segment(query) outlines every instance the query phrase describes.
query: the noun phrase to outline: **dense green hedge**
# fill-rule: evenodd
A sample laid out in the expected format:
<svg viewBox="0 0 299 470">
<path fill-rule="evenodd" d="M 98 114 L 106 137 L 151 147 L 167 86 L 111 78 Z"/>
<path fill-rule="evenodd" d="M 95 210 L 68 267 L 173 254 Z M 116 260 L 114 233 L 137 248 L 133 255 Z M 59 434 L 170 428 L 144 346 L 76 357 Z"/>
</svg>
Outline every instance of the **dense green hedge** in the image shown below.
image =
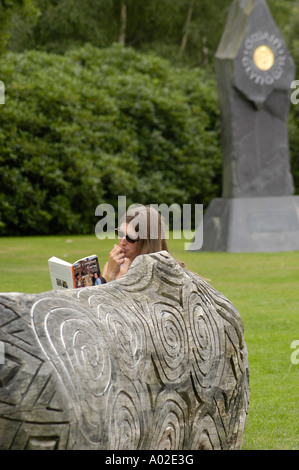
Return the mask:
<svg viewBox="0 0 299 470">
<path fill-rule="evenodd" d="M 77 232 L 86 233 L 92 231 L 96 223 L 95 207 L 102 202 L 116 204 L 118 195 L 126 195 L 128 203 L 205 203 L 220 193 L 221 167 L 220 135 L 215 81 L 199 70 L 181 70 L 171 67 L 169 63 L 154 55 L 137 53 L 133 49 L 116 46 L 101 50 L 88 45 L 68 52 L 65 56 L 29 50 L 21 54 L 9 53 L 0 60 L 1 79 L 6 87 L 6 103 L 0 109 L 0 234 L 47 234 Z"/>
</svg>

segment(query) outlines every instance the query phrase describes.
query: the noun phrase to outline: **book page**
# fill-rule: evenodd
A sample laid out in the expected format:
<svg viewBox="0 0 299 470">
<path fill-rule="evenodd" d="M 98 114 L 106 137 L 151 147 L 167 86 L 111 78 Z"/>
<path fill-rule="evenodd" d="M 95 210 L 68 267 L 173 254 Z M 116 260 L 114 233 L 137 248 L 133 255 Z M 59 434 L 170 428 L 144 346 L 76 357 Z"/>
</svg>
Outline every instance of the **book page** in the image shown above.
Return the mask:
<svg viewBox="0 0 299 470">
<path fill-rule="evenodd" d="M 48 260 L 51 280 L 52 282 L 53 290 L 66 289 L 75 287 L 73 275 L 73 266 L 69 263 L 63 260 L 61 260 L 55 257 L 53 257 Z"/>
</svg>

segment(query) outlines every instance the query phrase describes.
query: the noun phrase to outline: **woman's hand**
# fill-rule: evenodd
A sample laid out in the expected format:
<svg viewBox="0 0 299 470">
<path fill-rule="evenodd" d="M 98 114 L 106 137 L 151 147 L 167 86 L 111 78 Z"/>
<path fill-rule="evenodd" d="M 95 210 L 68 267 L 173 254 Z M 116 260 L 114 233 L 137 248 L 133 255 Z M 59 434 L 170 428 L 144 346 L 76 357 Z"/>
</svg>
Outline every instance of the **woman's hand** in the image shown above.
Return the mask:
<svg viewBox="0 0 299 470">
<path fill-rule="evenodd" d="M 118 245 L 114 245 L 114 247 L 110 252 L 108 261 L 104 267 L 103 272 L 103 277 L 107 280 L 105 281 L 109 282 L 116 279 L 118 274 L 119 274 L 121 265 L 125 262 L 125 257 L 123 248 Z"/>
</svg>

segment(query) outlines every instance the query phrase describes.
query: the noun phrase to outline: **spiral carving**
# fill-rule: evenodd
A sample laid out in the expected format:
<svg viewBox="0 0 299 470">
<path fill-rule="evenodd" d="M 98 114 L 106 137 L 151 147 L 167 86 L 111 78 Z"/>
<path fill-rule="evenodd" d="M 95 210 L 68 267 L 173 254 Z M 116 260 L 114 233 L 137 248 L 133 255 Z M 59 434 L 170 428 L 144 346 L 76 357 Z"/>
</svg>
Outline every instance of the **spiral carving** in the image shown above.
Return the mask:
<svg viewBox="0 0 299 470">
<path fill-rule="evenodd" d="M 81 307 L 74 308 L 73 304 L 64 299 L 49 299 L 45 298 L 34 304 L 32 308 L 32 325 L 42 349 L 46 356 L 54 365 L 65 386 L 83 433 L 87 439 L 94 443 L 100 443 L 102 430 L 102 402 L 111 380 L 111 358 L 104 338 L 100 333 L 98 326 L 87 311 Z M 49 300 L 51 305 L 49 310 Z"/>
<path fill-rule="evenodd" d="M 163 381 L 169 382 L 184 381 L 188 369 L 189 349 L 187 332 L 185 326 L 184 320 L 179 310 L 173 306 L 167 303 L 160 304 L 154 304 L 151 311 L 151 315 L 153 327 L 153 341 L 157 358 L 156 363 Z"/>
<path fill-rule="evenodd" d="M 209 413 L 204 413 L 201 409 L 195 416 L 192 428 L 191 439 L 191 448 L 197 450 L 222 450 L 221 440 L 219 436 L 219 430 L 216 425 L 215 420 Z"/>
<path fill-rule="evenodd" d="M 162 392 L 158 397 L 156 402 L 155 424 L 151 445 L 151 449 L 166 450 L 171 450 L 182 449 L 184 446 L 185 432 L 185 425 L 187 417 L 187 408 L 186 404 L 179 395 L 175 393 L 169 394 Z"/>
<path fill-rule="evenodd" d="M 106 315 L 106 320 L 109 332 L 111 336 L 113 343 L 118 345 L 118 350 L 122 357 L 122 361 L 130 368 L 135 368 L 141 360 L 143 355 L 142 351 L 146 348 L 146 343 L 143 335 L 143 331 L 138 324 L 138 321 L 134 320 L 128 315 L 124 316 L 122 313 L 115 309 L 111 309 Z"/>
<path fill-rule="evenodd" d="M 142 396 L 140 393 L 141 387 L 129 380 L 127 377 L 123 376 L 115 381 L 112 385 L 109 391 L 107 417 L 108 425 L 109 445 L 109 449 L 127 450 L 140 448 L 140 446 L 145 427 L 145 419 L 143 410 L 143 406 L 141 406 Z"/>
<path fill-rule="evenodd" d="M 110 297 L 106 298 L 105 292 L 100 296 L 93 296 L 88 302 L 96 312 L 97 318 L 99 318 L 103 331 L 115 358 L 116 358 L 123 373 L 131 377 L 142 376 L 148 359 L 148 351 L 145 327 L 144 323 L 135 312 L 134 305 L 129 302 L 127 298 L 120 293 L 118 302 Z"/>
<path fill-rule="evenodd" d="M 195 377 L 200 389 L 212 386 L 217 387 L 222 375 L 222 371 L 224 367 L 225 359 L 223 354 L 224 348 L 223 322 L 221 316 L 219 316 L 207 297 L 203 300 L 199 292 L 194 292 L 189 298 L 190 326 L 190 330 L 192 334 L 192 350 L 194 359 L 193 364 Z"/>
<path fill-rule="evenodd" d="M 136 257 L 125 277 L 102 286 L 51 292 L 36 295 L 14 294 L 0 295 L 0 340 L 5 346 L 7 354 L 6 364 L 0 366 L 0 414 L 1 448 L 29 449 L 157 449 L 162 450 L 195 449 L 240 449 L 248 411 L 249 393 L 247 348 L 244 339 L 241 317 L 236 309 L 225 297 L 196 275 L 183 268 L 166 252 Z"/>
</svg>

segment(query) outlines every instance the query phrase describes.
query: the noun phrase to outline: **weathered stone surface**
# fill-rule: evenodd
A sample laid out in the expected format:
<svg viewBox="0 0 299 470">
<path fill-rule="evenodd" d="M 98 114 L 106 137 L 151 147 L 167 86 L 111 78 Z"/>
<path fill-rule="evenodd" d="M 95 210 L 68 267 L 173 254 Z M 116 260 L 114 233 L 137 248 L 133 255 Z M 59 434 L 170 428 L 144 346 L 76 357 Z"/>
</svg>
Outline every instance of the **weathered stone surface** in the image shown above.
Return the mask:
<svg viewBox="0 0 299 470">
<path fill-rule="evenodd" d="M 294 62 L 290 56 L 265 0 L 234 0 L 231 7 L 224 32 L 215 57 L 222 128 L 223 170 L 223 197 L 212 201 L 204 214 L 203 225 L 197 229 L 199 233 L 203 233 L 202 251 L 255 252 L 268 252 L 291 251 L 299 249 L 299 196 L 293 196 L 294 190 L 293 180 L 290 169 L 288 133 L 288 114 L 290 105 L 291 83 L 295 76 Z M 194 242 L 189 249 L 197 250 Z"/>
<path fill-rule="evenodd" d="M 204 236 L 202 251 L 247 252 L 279 252 L 299 250 L 299 196 L 284 197 L 250 198 L 224 198 L 214 199 L 209 206 L 204 216 L 203 227 Z"/>
<path fill-rule="evenodd" d="M 37 294 L 8 293 L 0 295 L 0 339 L 5 345 L 5 362 L 0 367 L 0 448 L 8 449 L 240 449 L 248 411 L 249 397 L 247 348 L 244 341 L 242 321 L 237 310 L 226 298 L 198 276 L 184 269 L 166 252 L 137 257 L 126 275 L 117 281 L 102 286 Z"/>
<path fill-rule="evenodd" d="M 223 198 L 241 197 L 266 197 L 292 195 L 294 191 L 293 179 L 290 170 L 288 134 L 287 124 L 290 104 L 291 84 L 295 77 L 295 68 L 282 37 L 272 17 L 265 0 L 235 0 L 232 5 L 224 33 L 215 57 L 222 125 L 223 169 Z"/>
</svg>

